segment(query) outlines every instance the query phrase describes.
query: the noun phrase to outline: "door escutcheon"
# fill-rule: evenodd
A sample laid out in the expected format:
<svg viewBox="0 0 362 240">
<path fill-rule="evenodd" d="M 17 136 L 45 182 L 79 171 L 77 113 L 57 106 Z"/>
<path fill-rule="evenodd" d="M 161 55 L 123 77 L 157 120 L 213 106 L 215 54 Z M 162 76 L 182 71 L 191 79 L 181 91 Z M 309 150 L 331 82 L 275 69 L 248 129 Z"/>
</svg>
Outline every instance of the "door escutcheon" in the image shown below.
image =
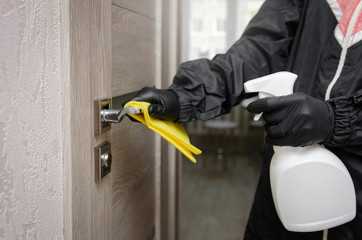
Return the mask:
<svg viewBox="0 0 362 240">
<path fill-rule="evenodd" d="M 105 99 L 103 100 L 98 100 L 94 101 L 94 132 L 95 136 L 102 134 L 106 132 L 111 129 L 111 123 L 120 123 L 124 118 L 127 114 L 138 114 L 142 112 L 141 108 L 135 107 L 128 107 L 120 109 L 121 110 L 112 109 L 111 99 Z"/>
<path fill-rule="evenodd" d="M 111 143 L 107 141 L 96 147 L 95 148 L 95 177 L 96 181 L 100 180 L 104 177 L 110 172 L 111 172 L 112 159 L 111 148 Z"/>
<path fill-rule="evenodd" d="M 107 110 L 110 110 L 112 107 L 112 103 L 111 99 L 103 99 L 101 100 L 95 100 L 94 103 L 94 135 L 96 136 L 100 134 L 102 134 L 110 130 L 111 128 L 111 123 L 109 122 L 102 121 L 100 112 Z"/>
</svg>

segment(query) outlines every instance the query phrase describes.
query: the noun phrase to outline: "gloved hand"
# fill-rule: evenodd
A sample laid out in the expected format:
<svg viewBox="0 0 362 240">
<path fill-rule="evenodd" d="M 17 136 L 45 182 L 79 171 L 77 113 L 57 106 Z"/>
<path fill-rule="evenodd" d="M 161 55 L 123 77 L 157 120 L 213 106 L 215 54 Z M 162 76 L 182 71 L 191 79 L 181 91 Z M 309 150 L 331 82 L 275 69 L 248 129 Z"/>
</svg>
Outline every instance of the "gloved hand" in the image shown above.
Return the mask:
<svg viewBox="0 0 362 240">
<path fill-rule="evenodd" d="M 267 134 L 266 141 L 274 145 L 283 146 L 305 146 L 324 142 L 330 138 L 333 132 L 334 122 L 334 112 L 332 106 L 327 102 L 319 100 L 302 93 L 295 93 L 290 95 L 278 97 L 269 97 L 256 100 L 248 105 L 247 110 L 252 113 L 259 113 L 263 112 L 263 117 L 266 122 L 265 129 Z"/>
<path fill-rule="evenodd" d="M 142 101 L 151 103 L 148 109 L 149 115 L 163 120 L 172 121 L 177 121 L 179 117 L 179 113 L 180 109 L 178 98 L 175 93 L 170 90 L 155 89 L 153 88 L 145 87 L 137 93 L 136 96 L 128 100 L 127 102 L 123 103 L 123 107 L 128 101 Z"/>
</svg>

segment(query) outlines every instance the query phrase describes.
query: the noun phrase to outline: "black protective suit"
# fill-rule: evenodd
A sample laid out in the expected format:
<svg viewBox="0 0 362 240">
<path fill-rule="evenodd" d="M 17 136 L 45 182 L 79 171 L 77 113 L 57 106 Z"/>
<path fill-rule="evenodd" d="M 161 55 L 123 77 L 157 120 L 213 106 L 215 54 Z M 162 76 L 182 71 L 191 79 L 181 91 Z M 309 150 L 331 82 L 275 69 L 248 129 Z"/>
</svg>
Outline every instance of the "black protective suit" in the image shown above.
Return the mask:
<svg viewBox="0 0 362 240">
<path fill-rule="evenodd" d="M 284 70 L 295 73 L 299 76 L 294 87 L 294 92 L 302 92 L 318 99 L 324 100 L 327 88 L 337 73 L 337 80 L 331 91 L 328 102 L 332 104 L 335 114 L 333 136 L 324 145 L 338 156 L 343 162 L 349 171 L 355 186 L 357 201 L 357 214 L 354 220 L 341 226 L 329 230 L 328 239 L 342 240 L 347 239 L 362 239 L 362 101 L 362 41 L 358 40 L 362 27 L 362 21 L 359 13 L 352 32 L 352 37 L 346 37 L 346 30 L 354 12 L 360 1 L 326 0 L 267 0 L 258 13 L 251 21 L 242 37 L 224 54 L 217 55 L 213 60 L 203 59 L 187 62 L 182 65 L 175 77 L 170 89 L 176 93 L 180 103 L 180 110 L 179 121 L 206 120 L 228 112 L 248 96 L 243 90 L 243 83 L 251 79 Z M 269 164 L 273 151 L 270 145 L 266 145 L 264 161 L 262 171 L 245 235 L 245 239 L 274 239 L 278 240 L 309 239 L 322 239 L 322 232 L 306 233 L 295 233 L 287 231 L 282 225 L 277 216 L 271 194 L 269 179 Z M 344 60 L 342 51 L 343 46 L 348 50 Z M 338 64 L 342 66 L 340 74 L 337 72 Z"/>
</svg>

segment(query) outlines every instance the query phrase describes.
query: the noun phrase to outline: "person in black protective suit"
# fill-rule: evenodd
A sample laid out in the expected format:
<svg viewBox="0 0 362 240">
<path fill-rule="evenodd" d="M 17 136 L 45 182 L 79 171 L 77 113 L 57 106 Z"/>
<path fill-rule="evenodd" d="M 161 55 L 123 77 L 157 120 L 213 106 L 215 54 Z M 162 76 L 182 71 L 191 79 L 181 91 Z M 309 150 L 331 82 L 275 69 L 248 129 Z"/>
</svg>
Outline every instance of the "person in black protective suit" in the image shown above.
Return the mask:
<svg viewBox="0 0 362 240">
<path fill-rule="evenodd" d="M 266 122 L 266 136 L 265 157 L 244 239 L 292 240 L 297 239 L 322 239 L 322 232 L 298 233 L 287 231 L 281 223 L 277 215 L 272 198 L 269 180 L 269 165 L 273 152 L 272 145 L 304 146 L 318 143 L 324 145 L 341 159 L 349 171 L 354 183 L 357 201 L 357 213 L 355 219 L 348 223 L 328 230 L 328 239 L 342 240 L 347 239 L 362 239 L 362 83 L 362 4 L 361 0 L 267 0 L 249 24 L 241 38 L 224 54 L 216 55 L 213 60 L 203 59 L 183 63 L 175 76 L 172 85 L 167 89 L 159 89 L 143 88 L 133 100 L 150 101 L 149 111 L 151 115 L 163 119 L 181 122 L 210 119 L 229 112 L 231 108 L 251 95 L 244 92 L 243 83 L 249 80 L 279 71 L 289 71 L 298 75 L 294 88 L 294 94 L 257 100 L 248 106 L 248 110 L 253 113 L 264 112 L 263 117 Z"/>
</svg>

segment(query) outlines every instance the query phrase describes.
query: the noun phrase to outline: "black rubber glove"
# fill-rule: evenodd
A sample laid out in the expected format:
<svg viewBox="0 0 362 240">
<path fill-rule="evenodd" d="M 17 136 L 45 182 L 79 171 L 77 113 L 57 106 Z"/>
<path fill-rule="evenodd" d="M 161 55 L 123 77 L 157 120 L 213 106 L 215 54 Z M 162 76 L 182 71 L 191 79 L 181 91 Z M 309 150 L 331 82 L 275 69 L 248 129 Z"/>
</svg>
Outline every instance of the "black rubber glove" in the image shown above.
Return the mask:
<svg viewBox="0 0 362 240">
<path fill-rule="evenodd" d="M 179 117 L 179 113 L 180 109 L 178 98 L 174 92 L 170 90 L 155 89 L 153 88 L 145 87 L 137 93 L 136 96 L 130 99 L 125 103 L 123 103 L 123 107 L 128 101 L 140 101 L 149 102 L 150 106 L 148 107 L 148 111 L 150 116 L 169 121 L 177 121 Z"/>
<path fill-rule="evenodd" d="M 267 134 L 266 141 L 274 145 L 283 146 L 305 146 L 325 142 L 332 136 L 334 124 L 334 112 L 332 106 L 327 102 L 313 98 L 303 93 L 295 93 L 290 95 L 278 97 L 270 97 L 256 100 L 248 105 L 247 110 L 252 113 L 259 113 L 263 112 L 263 117 L 266 122 L 265 130 Z"/>
</svg>

